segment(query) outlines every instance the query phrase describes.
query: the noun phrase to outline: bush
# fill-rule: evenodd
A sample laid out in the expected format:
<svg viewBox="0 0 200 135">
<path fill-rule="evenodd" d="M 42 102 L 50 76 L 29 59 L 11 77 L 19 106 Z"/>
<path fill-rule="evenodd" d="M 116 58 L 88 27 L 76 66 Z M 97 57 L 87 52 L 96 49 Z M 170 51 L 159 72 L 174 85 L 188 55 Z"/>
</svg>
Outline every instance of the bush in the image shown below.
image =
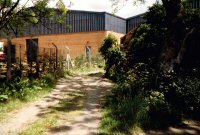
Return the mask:
<svg viewBox="0 0 200 135">
<path fill-rule="evenodd" d="M 200 14 L 199 10 L 186 9 L 184 14 L 178 18 L 177 16 L 177 22 L 166 20 L 166 14 L 165 7 L 156 3 L 154 6 L 149 9 L 145 16 L 146 22 L 135 29 L 132 35 L 127 35 L 132 37 L 130 44 L 124 44 L 125 48 L 117 44 L 117 42 L 113 36 L 108 36 L 104 41 L 100 50 L 106 62 L 106 77 L 107 77 L 117 82 L 117 86 L 112 91 L 112 95 L 107 99 L 108 103 L 104 104 L 111 110 L 110 116 L 117 122 L 119 127 L 126 132 L 134 125 L 138 125 L 144 128 L 163 128 L 172 124 L 176 124 L 180 122 L 182 118 L 191 118 L 200 119 L 200 83 L 199 52 L 199 37 L 199 20 Z M 175 26 L 176 23 L 177 29 Z"/>
<path fill-rule="evenodd" d="M 165 97 L 163 93 L 156 91 L 152 91 L 148 96 L 147 94 L 146 101 L 148 104 L 147 109 L 148 107 L 147 115 L 149 119 L 147 120 L 149 121 L 140 121 L 141 124 L 144 129 L 148 129 L 151 128 L 156 129 L 165 128 L 172 124 L 179 122 L 180 122 L 181 118 L 181 114 L 180 113 L 176 113 L 176 111 L 172 110 L 169 103 L 165 100 Z"/>
<path fill-rule="evenodd" d="M 118 42 L 116 37 L 114 35 L 110 34 L 109 34 L 104 40 L 101 47 L 100 47 L 99 51 L 104 58 L 105 59 L 107 59 L 107 55 L 109 54 L 108 51 L 109 49 L 118 44 L 116 43 Z"/>
<path fill-rule="evenodd" d="M 103 56 L 97 55 L 91 58 L 91 59 L 93 66 L 100 68 L 103 68 L 105 66 L 104 59 L 101 57 Z"/>
<path fill-rule="evenodd" d="M 116 116 L 118 120 L 122 122 L 121 124 L 121 128 L 126 131 L 135 126 L 139 126 L 145 129 L 154 128 L 164 128 L 171 124 L 175 123 L 180 122 L 182 114 L 178 109 L 179 108 L 173 108 L 166 98 L 166 93 L 162 92 L 158 90 L 151 89 L 151 82 L 152 76 L 147 73 L 146 74 L 147 70 L 139 76 L 132 71 L 127 73 L 129 75 L 124 82 L 120 83 L 112 90 L 112 95 L 106 100 L 110 103 L 106 103 L 105 105 L 111 107 L 113 111 L 114 110 L 112 115 Z"/>
<path fill-rule="evenodd" d="M 13 80 L 9 83 L 5 83 L 1 84 L 0 91 L 0 102 L 4 102 L 8 101 L 13 98 L 15 99 L 26 100 L 26 98 L 30 93 L 34 91 L 38 91 L 48 87 L 52 87 L 56 82 L 56 79 L 54 75 L 52 74 L 48 74 L 43 77 L 44 78 L 32 80 L 28 78 L 17 78 Z"/>
<path fill-rule="evenodd" d="M 106 107 L 106 110 L 110 111 L 108 112 L 110 113 L 106 113 L 103 120 L 101 124 L 104 129 L 109 130 L 106 132 L 114 133 L 112 132 L 118 131 L 126 133 L 129 133 L 129 129 L 140 124 L 142 120 L 143 121 L 148 121 L 147 108 L 147 103 L 143 97 L 139 96 L 132 97 L 126 98 L 128 97 L 124 98 L 118 99 L 113 96 L 115 95 L 108 97 L 107 98 L 107 102 L 105 103 Z M 119 88 L 114 90 L 122 91 Z"/>
<path fill-rule="evenodd" d="M 51 85 L 51 86 L 56 83 L 56 79 L 54 75 L 52 74 L 46 74 L 48 75 L 44 75 L 42 81 L 41 79 L 41 84 L 39 84 L 45 87 L 48 87 L 45 85 Z"/>
<path fill-rule="evenodd" d="M 82 55 L 77 57 L 76 57 L 74 61 L 75 68 L 80 68 L 92 66 L 95 67 L 99 67 L 100 68 L 104 67 L 104 62 L 103 58 L 99 55 L 97 55 L 93 57 L 91 57 L 91 65 L 90 65 L 90 61 L 86 58 L 87 57 Z"/>
<path fill-rule="evenodd" d="M 169 76 L 164 78 L 166 80 L 161 80 L 160 85 L 160 91 L 164 91 L 163 92 L 165 95 L 166 100 L 170 105 L 172 109 L 177 111 L 181 114 L 187 117 L 194 118 L 200 118 L 198 114 L 200 113 L 200 83 L 200 79 L 190 76 L 186 76 L 178 77 L 174 75 L 173 76 Z"/>
<path fill-rule="evenodd" d="M 124 80 L 124 74 L 125 74 L 127 70 L 125 64 L 126 66 L 126 54 L 122 51 L 123 49 L 123 47 L 119 45 L 117 39 L 113 35 L 109 34 L 108 37 L 105 38 L 103 43 L 99 50 L 101 54 L 105 60 L 105 72 L 106 70 L 105 76 L 116 82 L 120 82 L 120 81 Z"/>
<path fill-rule="evenodd" d="M 81 56 L 76 57 L 74 61 L 75 68 L 76 66 L 77 68 L 82 66 L 86 66 L 87 61 L 88 62 L 85 56 L 81 55 Z"/>
</svg>

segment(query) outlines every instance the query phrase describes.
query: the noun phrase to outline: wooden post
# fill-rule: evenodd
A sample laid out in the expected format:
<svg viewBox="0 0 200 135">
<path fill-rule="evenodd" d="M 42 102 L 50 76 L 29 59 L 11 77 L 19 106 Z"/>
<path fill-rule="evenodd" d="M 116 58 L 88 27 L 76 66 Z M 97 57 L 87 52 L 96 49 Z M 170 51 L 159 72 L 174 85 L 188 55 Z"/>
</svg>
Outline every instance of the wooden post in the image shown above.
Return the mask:
<svg viewBox="0 0 200 135">
<path fill-rule="evenodd" d="M 43 72 L 45 72 L 45 49 L 44 47 L 43 54 Z"/>
<path fill-rule="evenodd" d="M 11 79 L 11 65 L 12 67 L 11 58 L 11 46 L 12 42 L 11 41 L 11 37 L 8 37 L 7 40 L 8 41 L 7 48 L 7 81 L 8 83 Z"/>
<path fill-rule="evenodd" d="M 21 43 L 20 45 L 20 72 L 22 70 L 22 66 L 21 55 Z"/>
<path fill-rule="evenodd" d="M 21 54 L 21 43 L 20 45 L 20 78 L 22 75 L 22 67 Z"/>
<path fill-rule="evenodd" d="M 38 56 L 39 57 L 38 55 L 39 53 L 39 47 L 37 43 L 37 51 L 36 64 L 36 75 L 39 79 L 40 75 L 40 71 L 39 60 Z"/>
<path fill-rule="evenodd" d="M 57 46 L 53 43 L 52 44 L 55 48 L 56 52 L 55 53 L 55 58 L 56 56 L 55 60 L 54 73 L 57 69 L 58 65 L 58 50 Z"/>
</svg>

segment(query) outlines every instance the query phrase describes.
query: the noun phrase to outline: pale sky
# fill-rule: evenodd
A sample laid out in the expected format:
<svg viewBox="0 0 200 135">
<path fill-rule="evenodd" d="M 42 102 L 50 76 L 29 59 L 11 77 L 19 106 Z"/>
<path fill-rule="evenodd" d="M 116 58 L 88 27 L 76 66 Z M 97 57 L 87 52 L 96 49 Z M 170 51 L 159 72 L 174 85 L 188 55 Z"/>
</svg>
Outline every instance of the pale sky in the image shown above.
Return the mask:
<svg viewBox="0 0 200 135">
<path fill-rule="evenodd" d="M 66 6 L 68 6 L 71 1 L 73 3 L 69 9 L 77 10 L 94 11 L 105 11 L 111 13 L 112 13 L 112 9 L 111 2 L 108 0 L 63 0 Z M 141 4 L 135 5 L 133 3 L 134 0 L 128 0 L 128 2 L 126 2 L 124 6 L 119 6 L 122 7 L 117 13 L 114 13 L 118 16 L 125 18 L 131 17 L 145 12 L 148 10 L 148 7 L 153 5 L 156 1 L 157 0 L 146 0 L 145 4 Z M 21 5 L 25 4 L 28 1 L 28 6 L 30 1 L 31 2 L 33 0 L 21 0 Z M 50 4 L 50 6 L 55 6 L 55 1 L 59 1 L 57 0 L 52 0 L 52 2 L 48 4 Z M 127 1 L 125 0 L 119 0 L 122 1 Z"/>
<path fill-rule="evenodd" d="M 111 13 L 112 13 L 111 2 L 108 0 L 71 0 L 73 4 L 70 8 L 71 9 L 78 10 L 95 11 L 105 11 Z M 144 4 L 139 4 L 136 6 L 134 6 L 133 1 L 134 0 L 129 0 L 121 10 L 120 9 L 116 15 L 117 15 L 124 18 L 130 17 L 132 16 L 146 12 L 149 6 L 150 6 L 157 1 L 155 0 L 146 0 L 146 3 Z M 64 0 L 66 3 L 67 6 L 69 3 L 69 1 L 67 0 Z"/>
</svg>

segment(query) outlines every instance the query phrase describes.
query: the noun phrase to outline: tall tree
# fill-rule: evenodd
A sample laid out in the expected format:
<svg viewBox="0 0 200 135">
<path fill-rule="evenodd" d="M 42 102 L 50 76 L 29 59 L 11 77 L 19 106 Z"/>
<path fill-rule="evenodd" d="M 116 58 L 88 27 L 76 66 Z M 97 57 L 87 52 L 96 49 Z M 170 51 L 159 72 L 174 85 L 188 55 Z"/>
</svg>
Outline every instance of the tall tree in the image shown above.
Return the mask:
<svg viewBox="0 0 200 135">
<path fill-rule="evenodd" d="M 63 1 L 62 0 L 25 0 L 27 1 L 21 0 L 0 0 L 0 34 L 7 38 L 7 80 L 8 82 L 11 78 L 11 46 L 12 42 L 11 41 L 12 37 L 16 36 L 23 31 L 23 30 L 27 25 L 31 24 L 35 24 L 42 23 L 43 18 L 53 18 L 55 14 L 56 10 L 54 9 L 56 8 L 60 10 L 62 12 L 61 13 L 56 21 L 60 22 L 61 23 L 62 18 L 66 15 L 67 9 Z M 54 2 L 54 5 L 53 5 L 48 4 L 52 2 L 52 1 Z M 53 7 L 54 7 L 54 8 L 50 8 Z"/>
<path fill-rule="evenodd" d="M 159 0 L 162 1 L 162 5 L 164 8 L 165 14 L 164 12 L 163 24 L 166 29 L 166 33 L 165 37 L 166 37 L 163 43 L 163 48 L 161 53 L 160 64 L 160 69 L 166 73 L 172 71 L 173 71 L 174 67 L 177 63 L 179 65 L 182 63 L 184 55 L 188 47 L 187 46 L 188 39 L 191 38 L 191 34 L 192 35 L 198 35 L 199 33 L 198 34 L 200 27 L 200 15 L 192 13 L 186 13 L 189 11 L 185 11 L 184 7 L 188 5 L 188 2 L 193 2 L 193 0 Z M 114 3 L 112 4 L 118 6 L 117 2 L 121 1 L 119 0 L 109 0 Z M 190 14 L 190 18 L 189 16 L 187 20 L 186 18 L 186 14 Z M 186 24 L 188 22 L 192 22 L 190 25 Z M 195 18 L 195 20 L 191 20 L 191 18 Z M 194 12 L 196 11 L 194 10 L 189 10 Z M 196 47 L 198 46 L 196 45 L 192 45 Z M 135 1 L 139 1 L 137 0 L 132 0 Z M 193 36 L 192 36 L 193 39 L 195 37 Z M 129 0 L 125 0 L 123 1 L 127 1 Z M 197 40 L 197 38 L 194 39 Z M 195 17 L 193 16 L 196 15 Z M 199 41 L 194 41 L 197 42 Z"/>
</svg>

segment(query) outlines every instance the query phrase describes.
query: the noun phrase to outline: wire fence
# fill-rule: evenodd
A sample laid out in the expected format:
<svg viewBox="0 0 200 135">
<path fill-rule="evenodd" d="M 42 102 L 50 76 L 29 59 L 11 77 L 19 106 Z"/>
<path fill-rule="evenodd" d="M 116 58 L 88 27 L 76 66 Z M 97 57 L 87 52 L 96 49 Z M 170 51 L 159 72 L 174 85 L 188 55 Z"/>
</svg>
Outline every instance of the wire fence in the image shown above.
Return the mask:
<svg viewBox="0 0 200 135">
<path fill-rule="evenodd" d="M 37 56 L 36 60 L 31 61 L 29 60 L 28 59 L 28 55 L 27 50 L 25 50 L 20 46 L 15 46 L 15 48 L 11 49 L 11 60 L 12 64 L 11 69 L 11 73 L 12 77 L 18 76 L 22 77 L 37 77 L 47 73 L 54 73 L 59 69 L 62 67 L 63 69 L 65 65 L 64 62 L 65 61 L 64 57 L 66 54 L 67 53 L 63 50 L 54 48 L 49 48 L 39 47 L 38 49 Z M 0 80 L 2 80 L 6 78 L 7 68 L 7 57 L 5 53 L 6 51 L 6 49 L 5 48 L 4 54 L 1 55 L 0 64 Z"/>
</svg>

